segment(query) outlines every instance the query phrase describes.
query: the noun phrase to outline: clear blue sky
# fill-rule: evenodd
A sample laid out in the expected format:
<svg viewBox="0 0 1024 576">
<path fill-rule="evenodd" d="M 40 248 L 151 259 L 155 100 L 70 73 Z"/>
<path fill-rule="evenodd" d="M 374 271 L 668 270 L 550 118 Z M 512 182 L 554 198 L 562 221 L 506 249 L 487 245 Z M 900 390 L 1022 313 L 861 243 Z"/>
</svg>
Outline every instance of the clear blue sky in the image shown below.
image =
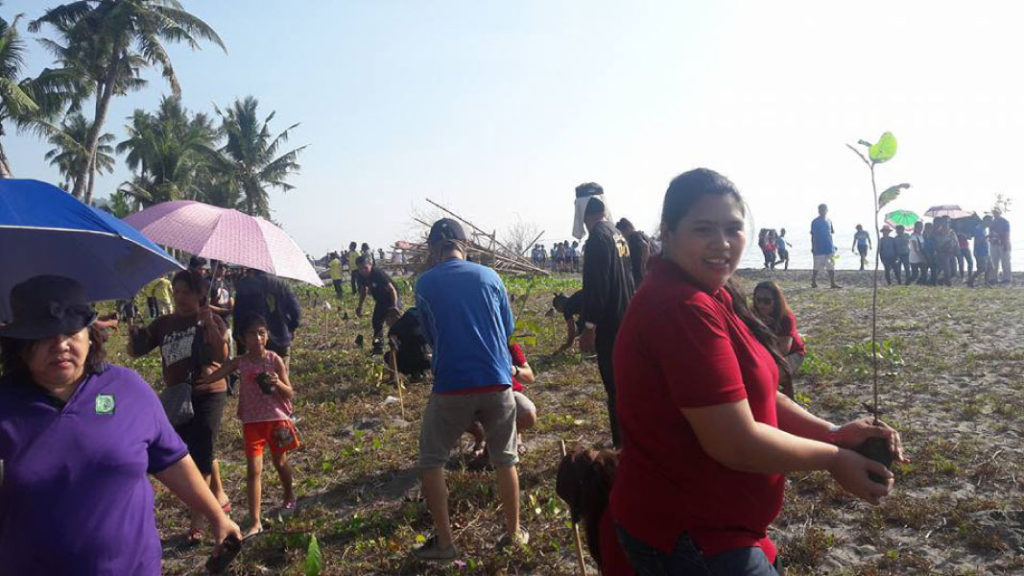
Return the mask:
<svg viewBox="0 0 1024 576">
<path fill-rule="evenodd" d="M 793 239 L 802 240 L 818 203 L 829 202 L 840 245 L 849 245 L 855 223 L 870 223 L 868 172 L 843 144 L 892 130 L 901 144 L 896 160 L 879 168 L 880 185 L 909 181 L 914 187 L 892 207 L 923 211 L 931 204 L 956 203 L 979 212 L 990 208 L 996 193 L 1019 195 L 1024 93 L 1019 62 L 1024 46 L 1018 27 L 1024 9 L 1010 3 L 985 1 L 953 5 L 931 2 L 635 2 L 555 1 L 489 2 L 189 1 L 184 6 L 217 29 L 228 47 L 227 55 L 211 45 L 196 53 L 177 46 L 171 52 L 189 109 L 209 112 L 243 95 L 256 95 L 264 113 L 277 112 L 272 129 L 300 122 L 290 144 L 309 144 L 293 192 L 272 194 L 273 214 L 308 252 L 318 255 L 354 240 L 378 246 L 411 236 L 413 213 L 433 214 L 423 198 L 441 201 L 484 227 L 501 230 L 519 218 L 545 229 L 548 242 L 570 237 L 573 186 L 592 179 L 605 186 L 613 212 L 651 231 L 657 224 L 663 191 L 673 175 L 697 166 L 713 167 L 733 179 L 747 196 L 756 226 L 787 227 Z M 33 137 L 12 135 L 5 141 L 16 176 L 58 181 L 57 171 L 41 159 L 47 147 Z M 148 89 L 115 100 L 106 129 L 122 139 L 125 120 L 135 108 L 153 109 L 168 86 L 152 72 Z M 46 0 L 8 0 L 1 9 L 6 17 L 23 11 L 30 20 L 58 2 Z M 105 196 L 130 176 L 122 162 L 115 173 L 98 181 L 97 196 Z M 50 58 L 33 44 L 26 72 L 35 74 Z"/>
</svg>

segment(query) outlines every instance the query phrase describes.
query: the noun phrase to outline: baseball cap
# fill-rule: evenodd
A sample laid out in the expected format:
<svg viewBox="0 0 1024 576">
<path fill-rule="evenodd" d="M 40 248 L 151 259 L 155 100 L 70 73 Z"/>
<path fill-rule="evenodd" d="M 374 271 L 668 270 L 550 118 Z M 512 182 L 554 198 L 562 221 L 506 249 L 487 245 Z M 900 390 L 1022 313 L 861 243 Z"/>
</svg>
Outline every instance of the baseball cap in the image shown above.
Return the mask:
<svg viewBox="0 0 1024 576">
<path fill-rule="evenodd" d="M 455 220 L 448 218 L 442 218 L 434 223 L 431 227 L 427 240 L 427 244 L 434 244 L 442 241 L 455 240 L 465 241 L 467 238 L 461 225 Z"/>
</svg>

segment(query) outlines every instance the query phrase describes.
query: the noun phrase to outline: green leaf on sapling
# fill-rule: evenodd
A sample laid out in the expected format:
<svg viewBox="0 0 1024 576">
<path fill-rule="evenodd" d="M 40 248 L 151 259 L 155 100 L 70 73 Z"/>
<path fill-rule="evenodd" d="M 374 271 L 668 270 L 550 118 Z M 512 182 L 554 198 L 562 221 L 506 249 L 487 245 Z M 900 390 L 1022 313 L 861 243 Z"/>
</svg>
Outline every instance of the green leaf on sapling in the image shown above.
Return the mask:
<svg viewBox="0 0 1024 576">
<path fill-rule="evenodd" d="M 878 164 L 883 163 L 891 159 L 895 156 L 897 149 L 897 141 L 891 132 L 885 132 L 880 138 L 878 142 L 872 145 L 869 149 L 869 157 L 873 164 Z"/>
<path fill-rule="evenodd" d="M 901 184 L 895 185 L 888 188 L 879 195 L 878 206 L 880 209 L 894 200 L 898 197 L 902 189 L 908 188 L 911 186 L 905 182 Z"/>
</svg>

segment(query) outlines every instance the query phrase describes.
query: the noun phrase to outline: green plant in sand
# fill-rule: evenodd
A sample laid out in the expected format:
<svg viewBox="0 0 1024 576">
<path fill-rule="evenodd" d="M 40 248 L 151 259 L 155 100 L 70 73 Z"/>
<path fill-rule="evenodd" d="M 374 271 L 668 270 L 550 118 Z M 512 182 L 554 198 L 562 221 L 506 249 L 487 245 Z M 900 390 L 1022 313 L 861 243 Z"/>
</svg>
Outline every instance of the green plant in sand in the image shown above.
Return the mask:
<svg viewBox="0 0 1024 576">
<path fill-rule="evenodd" d="M 876 166 L 892 159 L 897 151 L 897 141 L 891 132 L 884 132 L 876 143 L 860 140 L 856 143 L 867 148 L 867 155 L 852 145 L 846 144 L 865 164 L 870 170 L 874 206 L 874 228 L 877 238 L 881 236 L 879 226 L 879 215 L 882 208 L 898 198 L 902 190 L 911 187 L 906 182 L 888 187 L 879 195 L 876 179 Z M 881 352 L 878 345 L 877 330 L 878 276 L 880 258 L 880 251 L 876 249 L 874 271 L 872 281 L 872 311 L 871 334 L 873 401 L 871 409 L 876 425 L 878 421 L 879 411 L 878 392 L 878 363 Z M 892 456 L 884 439 L 872 438 L 857 449 L 866 456 L 889 466 L 892 462 Z M 875 481 L 882 481 L 880 477 L 871 476 Z"/>
</svg>

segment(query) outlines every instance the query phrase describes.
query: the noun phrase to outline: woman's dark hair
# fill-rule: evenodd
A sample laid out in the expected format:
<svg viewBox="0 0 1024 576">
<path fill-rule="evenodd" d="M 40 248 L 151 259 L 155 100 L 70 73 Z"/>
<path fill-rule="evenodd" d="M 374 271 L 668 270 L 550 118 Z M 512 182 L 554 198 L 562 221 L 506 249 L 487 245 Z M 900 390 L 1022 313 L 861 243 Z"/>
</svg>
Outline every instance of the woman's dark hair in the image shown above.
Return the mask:
<svg viewBox="0 0 1024 576">
<path fill-rule="evenodd" d="M 745 217 L 745 204 L 736 186 L 726 177 L 710 169 L 699 168 L 680 174 L 672 180 L 664 196 L 661 224 L 663 230 L 674 230 L 678 224 L 701 198 L 708 195 L 730 196 L 737 204 Z M 777 349 L 777 338 L 772 330 L 751 311 L 743 293 L 730 277 L 724 288 L 732 299 L 734 312 L 748 327 L 757 339 L 771 354 L 779 370 L 780 384 L 791 380 L 792 374 L 788 361 Z"/>
<path fill-rule="evenodd" d="M 774 281 L 763 281 L 756 286 L 753 292 L 755 300 L 755 313 L 774 333 L 779 334 L 783 321 L 792 313 L 779 286 Z M 765 318 L 757 314 L 756 298 L 759 291 L 766 291 L 770 293 L 773 300 L 772 310 L 770 318 Z"/>
<path fill-rule="evenodd" d="M 246 334 L 249 330 L 255 326 L 261 326 L 265 328 L 269 328 L 266 320 L 261 314 L 251 314 L 244 317 L 239 323 L 239 334 L 242 335 Z"/>
<path fill-rule="evenodd" d="M 0 338 L 0 376 L 6 377 L 12 376 L 15 381 L 31 378 L 30 371 L 24 359 L 25 354 L 41 340 L 26 340 L 7 338 Z M 85 361 L 85 374 L 95 374 L 103 371 L 106 354 L 104 346 L 107 337 L 96 325 L 92 325 L 87 328 L 90 342 L 90 348 Z"/>
<path fill-rule="evenodd" d="M 678 223 L 700 199 L 707 195 L 730 196 L 736 201 L 745 216 L 745 206 L 741 195 L 733 183 L 726 177 L 712 170 L 699 168 L 681 174 L 674 178 L 666 191 L 663 204 L 661 223 L 662 227 L 670 230 L 675 229 Z"/>
<path fill-rule="evenodd" d="M 187 269 L 179 272 L 175 274 L 172 280 L 172 286 L 181 283 L 185 285 L 191 292 L 200 296 L 200 306 L 205 305 L 207 297 L 207 289 L 208 285 L 207 281 L 199 270 Z"/>
</svg>

